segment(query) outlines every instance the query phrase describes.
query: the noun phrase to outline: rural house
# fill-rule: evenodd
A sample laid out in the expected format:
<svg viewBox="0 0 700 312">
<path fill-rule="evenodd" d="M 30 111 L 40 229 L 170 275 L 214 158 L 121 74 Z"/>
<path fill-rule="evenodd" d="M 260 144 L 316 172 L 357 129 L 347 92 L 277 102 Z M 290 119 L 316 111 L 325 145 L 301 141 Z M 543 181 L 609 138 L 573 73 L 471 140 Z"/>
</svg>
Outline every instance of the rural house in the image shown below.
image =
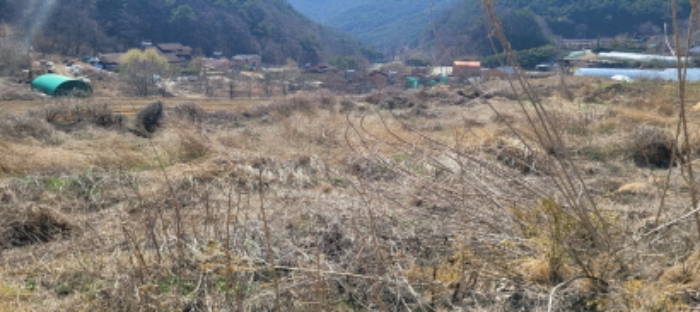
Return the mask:
<svg viewBox="0 0 700 312">
<path fill-rule="evenodd" d="M 164 54 L 173 54 L 179 58 L 190 61 L 192 58 L 193 49 L 191 47 L 183 45 L 180 43 L 162 43 L 155 46 Z"/>
<path fill-rule="evenodd" d="M 175 65 L 185 67 L 189 64 L 189 60 L 182 57 L 179 57 L 176 53 L 172 52 L 165 52 L 156 46 L 150 46 L 152 47 L 147 47 L 146 50 L 152 49 L 156 51 L 159 55 L 165 58 L 170 65 Z M 170 50 L 165 50 L 168 51 Z"/>
<path fill-rule="evenodd" d="M 339 71 L 337 67 L 326 64 L 316 64 L 318 65 L 310 66 L 306 66 L 304 69 L 305 72 L 310 73 L 325 73 L 330 72 L 334 73 Z"/>
<path fill-rule="evenodd" d="M 208 70 L 229 70 L 231 66 L 231 64 L 229 60 L 225 58 L 218 59 L 216 58 L 206 58 L 202 59 L 202 67 Z"/>
<path fill-rule="evenodd" d="M 481 77 L 481 63 L 477 61 L 454 61 L 453 66 L 452 72 L 453 76 L 459 79 L 466 79 L 476 77 Z"/>
<path fill-rule="evenodd" d="M 592 49 L 598 47 L 608 47 L 612 45 L 613 41 L 611 38 L 600 38 L 598 39 L 560 39 L 558 42 L 560 47 L 572 51 L 583 50 L 587 50 Z"/>
<path fill-rule="evenodd" d="M 241 68 L 245 66 L 249 67 L 250 69 L 254 69 L 258 68 L 261 64 L 261 56 L 257 55 L 236 55 L 231 59 L 231 63 L 234 67 Z"/>
<path fill-rule="evenodd" d="M 101 54 L 97 56 L 96 67 L 109 71 L 113 71 L 119 66 L 121 57 L 123 56 L 123 53 L 109 53 L 105 54 Z"/>
</svg>

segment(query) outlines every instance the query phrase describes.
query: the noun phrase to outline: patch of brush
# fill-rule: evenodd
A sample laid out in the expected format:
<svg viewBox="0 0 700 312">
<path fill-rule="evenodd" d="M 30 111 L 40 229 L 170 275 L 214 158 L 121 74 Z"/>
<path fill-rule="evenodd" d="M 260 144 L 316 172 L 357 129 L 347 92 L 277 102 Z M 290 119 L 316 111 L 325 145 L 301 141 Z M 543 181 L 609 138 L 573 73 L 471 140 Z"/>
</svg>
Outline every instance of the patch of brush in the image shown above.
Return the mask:
<svg viewBox="0 0 700 312">
<path fill-rule="evenodd" d="M 26 208 L 7 211 L 1 221 L 3 230 L 0 234 L 0 249 L 5 249 L 29 246 L 35 244 L 45 243 L 75 235 L 80 229 L 66 217 L 48 207 L 32 205 Z"/>
</svg>

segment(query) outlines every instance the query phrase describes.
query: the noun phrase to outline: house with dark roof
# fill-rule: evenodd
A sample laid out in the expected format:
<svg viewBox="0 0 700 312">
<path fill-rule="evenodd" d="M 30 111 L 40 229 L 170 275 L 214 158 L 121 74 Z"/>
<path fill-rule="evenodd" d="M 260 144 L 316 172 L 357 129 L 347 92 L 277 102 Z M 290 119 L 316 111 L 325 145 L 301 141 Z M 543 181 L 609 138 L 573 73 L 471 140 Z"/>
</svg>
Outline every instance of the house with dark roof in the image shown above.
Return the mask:
<svg viewBox="0 0 700 312">
<path fill-rule="evenodd" d="M 147 50 L 151 49 L 155 51 L 161 56 L 165 58 L 170 65 L 175 65 L 185 67 L 187 66 L 189 62 L 188 59 L 183 58 L 178 56 L 176 53 L 170 52 L 166 52 L 162 50 L 156 46 L 150 46 L 152 47 L 147 47 L 146 50 Z"/>
<path fill-rule="evenodd" d="M 232 57 L 231 62 L 232 66 L 239 68 L 246 66 L 252 69 L 255 69 L 261 66 L 261 56 L 259 55 L 234 55 L 236 56 Z"/>
<path fill-rule="evenodd" d="M 183 45 L 180 43 L 160 43 L 155 46 L 164 54 L 171 53 L 175 55 L 180 58 L 187 60 L 191 60 L 192 58 L 193 49 L 191 47 Z"/>
<path fill-rule="evenodd" d="M 310 66 L 306 66 L 304 69 L 305 72 L 310 73 L 326 73 L 330 72 L 334 73 L 338 72 L 338 68 L 337 67 L 326 64 L 318 64 L 316 65 Z"/>
<path fill-rule="evenodd" d="M 97 56 L 97 60 L 96 64 L 98 68 L 111 71 L 115 70 L 119 66 L 121 58 L 125 54 L 121 53 L 109 53 L 105 54 L 101 54 Z"/>
</svg>

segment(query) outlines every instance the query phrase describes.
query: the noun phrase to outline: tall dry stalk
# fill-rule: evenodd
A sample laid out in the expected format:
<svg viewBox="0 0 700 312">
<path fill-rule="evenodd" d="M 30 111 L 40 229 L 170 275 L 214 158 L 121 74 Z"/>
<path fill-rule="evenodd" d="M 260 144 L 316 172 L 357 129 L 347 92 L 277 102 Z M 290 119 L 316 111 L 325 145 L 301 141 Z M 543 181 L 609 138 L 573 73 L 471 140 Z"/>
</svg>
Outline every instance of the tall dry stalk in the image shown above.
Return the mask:
<svg viewBox="0 0 700 312">
<path fill-rule="evenodd" d="M 598 209 L 597 204 L 582 177 L 576 165 L 566 153 L 566 145 L 560 129 L 545 106 L 534 91 L 519 65 L 514 51 L 506 36 L 492 0 L 482 0 L 482 5 L 492 28 L 492 33 L 500 44 L 506 57 L 506 62 L 515 69 L 514 78 L 509 75 L 506 76 L 512 89 L 516 94 L 518 104 L 527 121 L 528 128 L 535 134 L 535 143 L 543 150 L 547 151 L 549 160 L 556 165 L 552 179 L 559 194 L 573 212 L 579 222 L 597 247 L 610 250 L 611 246 L 608 233 L 608 225 Z M 528 149 L 531 143 L 524 139 L 522 134 L 514 130 L 514 134 Z M 525 97 L 529 103 L 525 102 L 521 95 Z"/>
<path fill-rule="evenodd" d="M 678 126 L 676 137 L 676 143 L 681 135 L 683 139 L 683 147 L 681 151 L 681 161 L 688 174 L 687 182 L 690 192 L 692 209 L 698 209 L 698 194 L 697 183 L 694 177 L 694 169 L 691 161 L 692 151 L 690 148 L 690 133 L 688 127 L 687 107 L 686 100 L 687 57 L 691 43 L 692 31 L 699 4 L 697 0 L 690 1 L 691 7 L 690 21 L 688 25 L 688 32 L 685 43 L 683 45 L 678 17 L 678 0 L 671 0 L 672 12 L 672 21 L 674 32 L 675 54 L 676 58 L 678 85 L 677 83 L 680 108 Z M 700 212 L 695 212 L 694 215 L 699 238 L 700 236 Z"/>
<path fill-rule="evenodd" d="M 268 256 L 268 266 L 271 272 L 275 290 L 275 300 L 274 311 L 280 311 L 281 308 L 280 303 L 280 289 L 278 276 L 275 264 L 275 256 L 272 247 L 272 239 L 269 224 L 264 205 L 265 203 L 265 186 L 263 182 L 263 173 L 264 169 L 261 164 L 258 175 L 258 186 L 260 205 L 259 207 L 264 228 L 265 240 Z"/>
</svg>

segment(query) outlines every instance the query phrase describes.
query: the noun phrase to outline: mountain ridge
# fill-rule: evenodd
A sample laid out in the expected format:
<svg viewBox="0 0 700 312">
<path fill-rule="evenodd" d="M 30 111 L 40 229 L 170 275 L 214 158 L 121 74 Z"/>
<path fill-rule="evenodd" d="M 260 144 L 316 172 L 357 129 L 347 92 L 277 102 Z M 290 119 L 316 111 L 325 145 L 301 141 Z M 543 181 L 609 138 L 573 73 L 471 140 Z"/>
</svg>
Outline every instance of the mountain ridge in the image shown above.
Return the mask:
<svg viewBox="0 0 700 312">
<path fill-rule="evenodd" d="M 284 0 L 125 0 L 63 0 L 59 3 L 16 0 L 0 0 L 0 18 L 16 25 L 20 36 L 34 46 L 38 51 L 68 55 L 79 55 L 87 53 L 122 51 L 138 45 L 143 40 L 158 42 L 177 42 L 194 47 L 202 54 L 209 55 L 215 51 L 222 51 L 224 55 L 245 54 L 261 54 L 265 63 L 282 64 L 290 59 L 302 63 L 317 63 L 341 53 L 361 57 L 361 44 L 355 39 L 324 26 L 318 25 L 299 13 Z"/>
<path fill-rule="evenodd" d="M 370 0 L 347 1 L 331 0 L 319 4 L 312 0 L 287 0 L 291 5 L 314 21 L 334 28 L 354 36 L 366 43 L 387 51 L 400 46 L 415 44 L 417 39 L 428 29 L 432 21 L 457 0 L 435 0 L 431 1 L 417 0 L 387 0 L 379 2 Z"/>
</svg>

